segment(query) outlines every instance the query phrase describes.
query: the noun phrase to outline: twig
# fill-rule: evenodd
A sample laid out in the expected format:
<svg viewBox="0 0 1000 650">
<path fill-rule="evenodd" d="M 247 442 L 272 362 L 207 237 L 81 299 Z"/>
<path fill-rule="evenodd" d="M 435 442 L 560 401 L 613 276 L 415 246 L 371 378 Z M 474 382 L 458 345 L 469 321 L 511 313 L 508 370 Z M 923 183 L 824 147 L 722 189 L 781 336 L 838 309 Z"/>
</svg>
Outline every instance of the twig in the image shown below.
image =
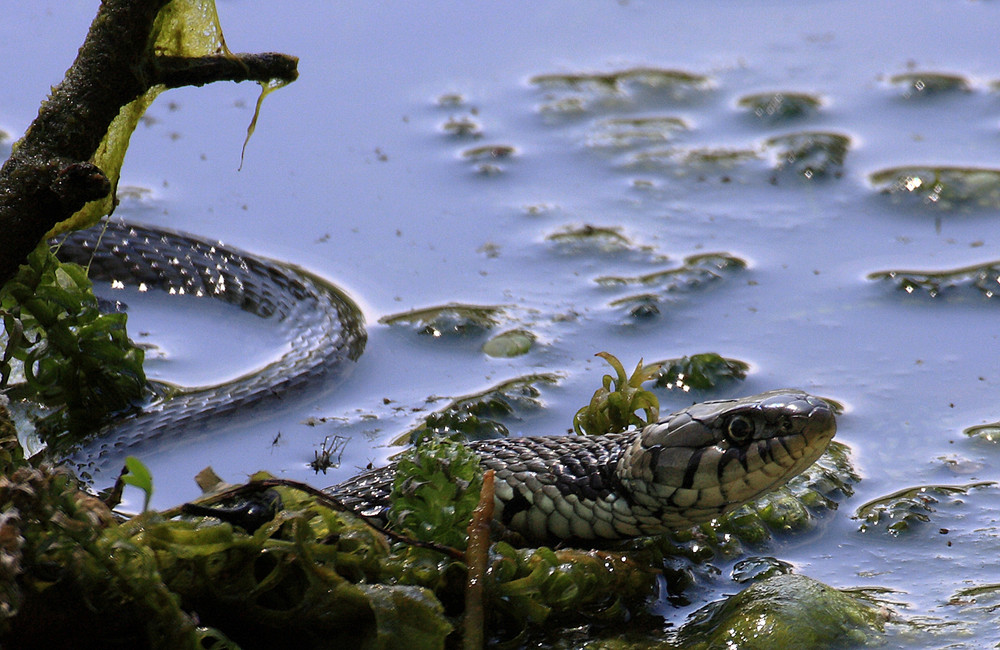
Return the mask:
<svg viewBox="0 0 1000 650">
<path fill-rule="evenodd" d="M 484 644 L 485 617 L 483 603 L 486 574 L 490 544 L 490 532 L 494 509 L 494 470 L 488 470 L 484 473 L 480 501 L 474 511 L 468 529 L 469 540 L 466 555 L 466 563 L 468 567 L 468 574 L 465 599 L 463 646 L 465 650 L 480 650 Z"/>
</svg>

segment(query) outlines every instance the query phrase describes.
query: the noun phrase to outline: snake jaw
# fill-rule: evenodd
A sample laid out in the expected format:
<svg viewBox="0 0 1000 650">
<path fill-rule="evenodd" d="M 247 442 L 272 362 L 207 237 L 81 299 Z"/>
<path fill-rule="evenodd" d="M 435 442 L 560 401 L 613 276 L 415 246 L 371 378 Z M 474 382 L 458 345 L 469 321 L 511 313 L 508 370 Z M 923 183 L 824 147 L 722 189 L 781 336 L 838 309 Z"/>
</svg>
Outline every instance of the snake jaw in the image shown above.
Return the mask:
<svg viewBox="0 0 1000 650">
<path fill-rule="evenodd" d="M 795 390 L 779 390 L 743 398 L 700 403 L 678 412 L 644 430 L 623 454 L 618 464 L 619 479 L 636 506 L 657 517 L 659 521 L 651 521 L 643 528 L 650 534 L 707 521 L 726 513 L 772 489 L 779 487 L 813 463 L 823 452 L 837 430 L 832 408 L 823 399 Z"/>
</svg>

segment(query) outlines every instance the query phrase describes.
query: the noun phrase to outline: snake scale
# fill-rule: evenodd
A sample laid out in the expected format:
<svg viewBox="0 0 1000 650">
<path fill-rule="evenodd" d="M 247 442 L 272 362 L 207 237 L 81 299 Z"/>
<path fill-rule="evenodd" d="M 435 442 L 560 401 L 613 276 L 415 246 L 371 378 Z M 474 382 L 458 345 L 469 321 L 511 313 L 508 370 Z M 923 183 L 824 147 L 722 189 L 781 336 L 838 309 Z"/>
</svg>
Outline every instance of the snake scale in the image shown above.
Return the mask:
<svg viewBox="0 0 1000 650">
<path fill-rule="evenodd" d="M 485 468 L 495 470 L 495 518 L 506 528 L 533 542 L 612 540 L 663 533 L 713 519 L 781 485 L 804 470 L 820 456 L 837 430 L 833 410 L 824 400 L 796 390 L 778 390 L 742 398 L 699 403 L 676 412 L 640 430 L 601 435 L 503 438 L 470 443 Z M 137 413 L 113 423 L 71 453 L 69 459 L 89 474 L 118 468 L 124 452 L 140 442 L 205 430 L 212 421 L 280 398 L 286 393 L 343 373 L 364 351 L 366 335 L 360 310 L 338 289 L 295 267 L 181 233 L 109 219 L 103 227 L 74 233 L 60 243 L 59 258 L 90 266 L 92 279 L 219 299 L 274 322 L 287 352 L 262 370 L 221 385 L 186 391 L 167 399 L 153 401 Z M 326 491 L 363 517 L 385 524 L 395 465 L 364 472 Z"/>
</svg>

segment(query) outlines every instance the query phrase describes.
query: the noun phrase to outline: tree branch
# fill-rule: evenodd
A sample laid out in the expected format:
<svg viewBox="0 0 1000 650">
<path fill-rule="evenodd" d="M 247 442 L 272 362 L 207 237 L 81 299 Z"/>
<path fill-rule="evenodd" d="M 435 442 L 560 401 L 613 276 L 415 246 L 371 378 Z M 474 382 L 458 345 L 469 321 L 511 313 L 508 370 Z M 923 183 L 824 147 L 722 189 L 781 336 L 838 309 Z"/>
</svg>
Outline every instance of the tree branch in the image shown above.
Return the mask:
<svg viewBox="0 0 1000 650">
<path fill-rule="evenodd" d="M 282 54 L 265 53 L 261 54 L 236 54 L 227 57 L 223 55 L 192 58 L 160 56 L 155 59 L 155 82 L 171 88 L 186 86 L 201 86 L 212 82 L 228 80 L 236 82 L 278 79 L 289 82 L 297 78 L 297 58 Z"/>
<path fill-rule="evenodd" d="M 104 0 L 76 59 L 63 80 L 41 106 L 39 114 L 0 171 L 0 286 L 16 272 L 18 266 L 52 227 L 70 217 L 90 201 L 106 197 L 113 188 L 107 177 L 91 160 L 121 109 L 159 83 L 169 87 L 205 84 L 220 80 L 269 82 L 275 79 L 290 81 L 296 78 L 296 58 L 278 54 L 246 55 L 195 58 L 155 57 L 149 45 L 156 15 L 171 0 Z"/>
</svg>

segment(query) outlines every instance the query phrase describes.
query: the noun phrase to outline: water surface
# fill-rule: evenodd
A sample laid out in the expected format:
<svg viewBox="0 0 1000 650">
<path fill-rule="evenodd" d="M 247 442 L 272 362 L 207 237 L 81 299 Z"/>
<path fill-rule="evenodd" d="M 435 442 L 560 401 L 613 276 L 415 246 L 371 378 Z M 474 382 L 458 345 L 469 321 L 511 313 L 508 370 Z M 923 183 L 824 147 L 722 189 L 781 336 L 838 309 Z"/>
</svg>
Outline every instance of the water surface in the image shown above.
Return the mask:
<svg viewBox="0 0 1000 650">
<path fill-rule="evenodd" d="M 809 575 L 838 587 L 887 586 L 904 614 L 932 623 L 968 621 L 975 641 L 922 636 L 919 644 L 985 648 L 1000 641 L 989 614 L 955 592 L 997 582 L 997 491 L 991 487 L 933 504 L 930 521 L 898 537 L 860 529 L 851 514 L 863 503 L 906 487 L 1000 480 L 1000 449 L 961 434 L 967 426 L 1000 419 L 997 299 L 970 288 L 928 298 L 865 279 L 868 273 L 893 268 L 946 269 L 1000 259 L 997 207 L 882 195 L 868 178 L 873 172 L 903 165 L 1000 166 L 1000 101 L 995 43 L 998 9 L 990 3 L 953 1 L 689 3 L 611 2 L 373 4 L 361 2 L 226 2 L 218 4 L 228 43 L 234 51 L 281 51 L 300 56 L 300 81 L 269 97 L 240 172 L 240 149 L 256 98 L 255 87 L 228 85 L 166 93 L 134 137 L 121 182 L 149 190 L 123 202 L 119 215 L 193 232 L 301 266 L 342 286 L 363 306 L 369 325 L 369 348 L 348 381 L 200 440 L 144 454 L 156 479 L 155 505 L 166 506 L 197 495 L 191 476 L 207 464 L 234 482 L 259 469 L 324 486 L 394 452 L 384 445 L 448 397 L 477 391 L 510 377 L 543 370 L 561 373 L 561 384 L 544 392 L 546 408 L 510 425 L 515 434 L 562 433 L 606 371 L 594 353 L 607 349 L 628 364 L 710 351 L 752 363 L 748 379 L 711 397 L 795 386 L 845 403 L 838 439 L 850 445 L 863 482 L 815 534 L 785 541 L 773 552 Z M 18 135 L 75 54 L 97 2 L 9 6 L 3 25 L 0 128 Z M 483 336 L 446 342 L 377 323 L 385 315 L 453 301 L 506 307 L 501 330 L 521 326 L 539 338 L 529 355 L 493 360 L 479 351 Z M 632 276 L 677 266 L 687 255 L 721 251 L 745 260 L 749 267 L 690 290 L 658 292 L 658 315 L 638 320 L 611 303 L 650 287 L 605 288 L 594 281 L 602 275 Z M 158 374 L 181 383 L 242 374 L 248 361 L 238 345 L 205 351 L 200 336 L 232 339 L 235 326 L 208 333 L 212 313 L 183 350 L 184 333 L 162 333 Z M 782 165 L 772 137 L 805 132 L 831 133 L 848 138 L 845 162 L 811 178 Z M 619 85 L 534 83 L 535 76 L 619 72 L 639 68 L 704 76 L 704 83 L 678 86 L 638 77 Z M 807 93 L 819 104 L 798 117 L 760 118 L 739 102 L 750 94 Z M 550 236 L 587 225 L 614 228 L 630 242 L 623 247 L 559 245 Z M 963 86 L 923 93 L 890 78 L 911 71 L 957 74 Z M 347 437 L 340 466 L 319 477 L 307 466 L 328 436 Z M 667 411 L 708 396 L 664 392 L 660 398 Z M 134 308 L 176 313 L 169 299 L 150 297 Z M 508 156 L 463 155 L 486 145 Z M 200 357 L 209 370 L 191 373 L 188 359 Z M 247 346 L 267 338 L 252 325 Z"/>
</svg>

